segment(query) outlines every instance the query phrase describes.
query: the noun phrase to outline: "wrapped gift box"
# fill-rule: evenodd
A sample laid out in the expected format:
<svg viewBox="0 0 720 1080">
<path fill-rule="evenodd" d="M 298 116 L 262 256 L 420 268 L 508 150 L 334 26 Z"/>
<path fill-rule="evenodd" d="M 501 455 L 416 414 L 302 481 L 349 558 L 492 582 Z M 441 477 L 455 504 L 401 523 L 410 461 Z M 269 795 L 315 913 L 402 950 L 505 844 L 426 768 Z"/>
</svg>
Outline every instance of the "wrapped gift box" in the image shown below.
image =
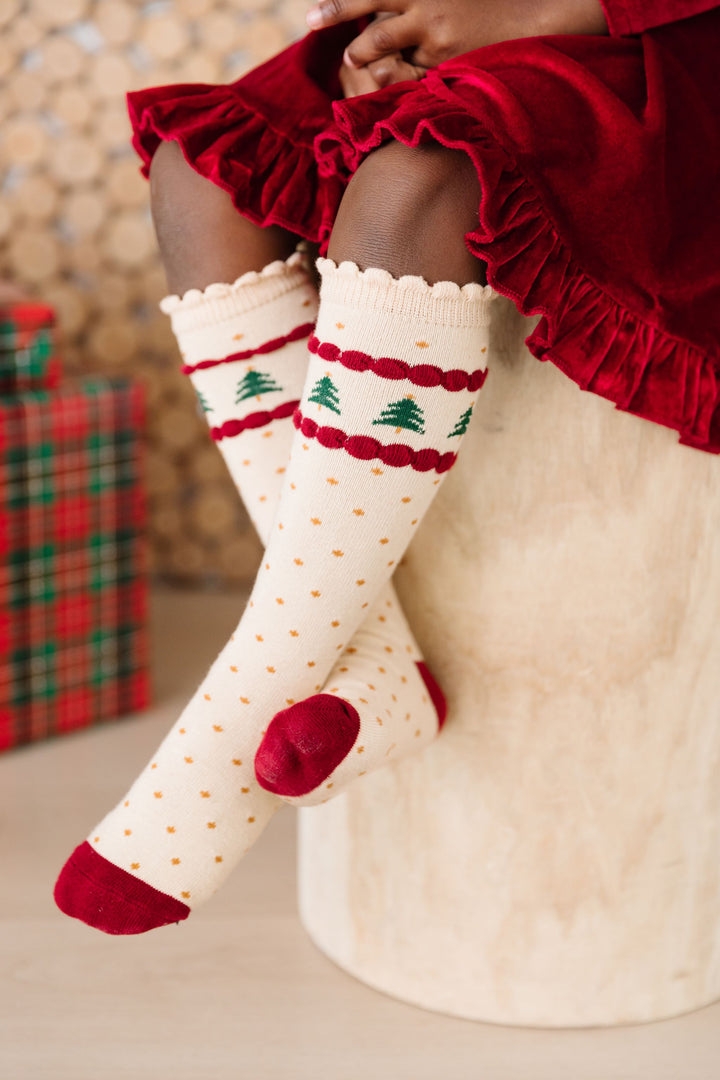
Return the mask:
<svg viewBox="0 0 720 1080">
<path fill-rule="evenodd" d="M 30 391 L 0 398 L 0 750 L 110 719 L 147 706 L 149 699 L 147 624 L 148 590 L 144 542 L 145 507 L 141 479 L 141 446 L 144 406 L 141 385 L 125 380 L 93 377 L 66 381 L 52 391 Z"/>
<path fill-rule="evenodd" d="M 17 301 L 9 303 L 0 303 L 0 394 L 17 393 L 27 390 L 57 387 L 60 380 L 60 365 L 55 346 L 55 313 L 51 307 L 31 301 Z"/>
</svg>

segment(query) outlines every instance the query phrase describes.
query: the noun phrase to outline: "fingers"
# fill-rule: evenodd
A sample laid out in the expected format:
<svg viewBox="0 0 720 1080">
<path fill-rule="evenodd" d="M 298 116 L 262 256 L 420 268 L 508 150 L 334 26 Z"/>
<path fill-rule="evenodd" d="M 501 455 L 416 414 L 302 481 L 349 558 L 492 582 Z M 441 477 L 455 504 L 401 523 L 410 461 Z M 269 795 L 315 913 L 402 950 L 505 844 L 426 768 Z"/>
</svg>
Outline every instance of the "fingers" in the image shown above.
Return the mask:
<svg viewBox="0 0 720 1080">
<path fill-rule="evenodd" d="M 372 63 L 366 68 L 359 69 L 359 72 L 368 71 L 379 88 L 389 86 L 401 82 L 413 80 L 417 81 L 425 74 L 424 70 L 405 61 L 399 53 L 388 57 L 384 57 Z M 349 72 L 355 69 L 344 68 Z"/>
<path fill-rule="evenodd" d="M 377 82 L 369 68 L 355 69 L 342 65 L 339 74 L 340 81 L 344 96 L 346 99 L 374 92 L 380 88 L 381 84 Z"/>
<path fill-rule="evenodd" d="M 382 10 L 402 10 L 402 0 L 321 0 L 309 10 L 306 16 L 307 25 L 314 30 L 334 25 L 372 14 Z"/>
<path fill-rule="evenodd" d="M 377 21 L 370 24 L 346 49 L 343 60 L 350 67 L 364 67 L 382 58 L 419 44 L 418 39 L 419 35 L 410 16 L 402 16 Z M 388 0 L 380 0 L 386 7 Z"/>
<path fill-rule="evenodd" d="M 452 55 L 448 50 L 432 52 L 428 51 L 422 47 L 418 47 L 412 55 L 411 62 L 413 66 L 425 73 L 430 69 L 437 66 Z"/>
<path fill-rule="evenodd" d="M 374 92 L 385 87 L 401 82 L 419 80 L 425 75 L 426 70 L 404 60 L 399 53 L 374 62 L 366 67 L 357 69 L 342 65 L 339 74 L 341 85 L 346 99 Z"/>
</svg>

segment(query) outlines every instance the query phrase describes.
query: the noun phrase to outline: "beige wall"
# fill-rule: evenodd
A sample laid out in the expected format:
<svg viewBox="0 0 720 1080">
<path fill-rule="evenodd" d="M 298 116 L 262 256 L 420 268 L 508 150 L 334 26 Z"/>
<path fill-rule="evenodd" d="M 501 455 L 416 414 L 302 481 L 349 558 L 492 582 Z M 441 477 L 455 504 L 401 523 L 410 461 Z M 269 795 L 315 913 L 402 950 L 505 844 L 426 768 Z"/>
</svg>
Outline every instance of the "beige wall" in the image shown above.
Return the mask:
<svg viewBox="0 0 720 1080">
<path fill-rule="evenodd" d="M 303 30 L 307 0 L 24 0 L 0 0 L 0 273 L 58 307 L 66 369 L 135 375 L 146 383 L 149 401 L 148 478 L 153 565 L 156 571 L 190 580 L 242 581 L 254 573 L 260 549 L 217 450 L 210 441 L 188 381 L 179 373 L 174 341 L 156 305 L 165 290 L 148 211 L 148 190 L 131 149 L 123 96 L 126 90 L 173 81 L 228 82 L 275 52 Z"/>
</svg>

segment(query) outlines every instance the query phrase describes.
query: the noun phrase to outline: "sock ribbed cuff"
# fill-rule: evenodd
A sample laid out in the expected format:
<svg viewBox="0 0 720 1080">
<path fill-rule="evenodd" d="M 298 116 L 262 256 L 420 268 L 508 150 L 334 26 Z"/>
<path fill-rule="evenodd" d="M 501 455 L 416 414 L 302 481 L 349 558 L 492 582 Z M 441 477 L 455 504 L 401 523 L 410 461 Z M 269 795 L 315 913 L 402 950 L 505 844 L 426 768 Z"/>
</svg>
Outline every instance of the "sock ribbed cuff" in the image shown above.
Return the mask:
<svg viewBox="0 0 720 1080">
<path fill-rule="evenodd" d="M 337 265 L 331 259 L 319 258 L 316 265 L 321 278 L 321 298 L 325 302 L 384 314 L 448 328 L 475 328 L 488 326 L 490 322 L 490 305 L 498 294 L 488 285 L 469 283 L 463 286 L 447 281 L 429 285 L 421 277 L 413 276 L 394 277 L 385 270 L 372 267 L 362 272 L 356 264 L 345 261 Z"/>
<path fill-rule="evenodd" d="M 171 295 L 160 301 L 160 309 L 171 318 L 172 329 L 176 335 L 183 335 L 215 325 L 258 308 L 281 297 L 308 282 L 309 263 L 306 256 L 300 252 L 295 252 L 285 261 L 279 260 L 271 263 L 259 272 L 248 272 L 231 284 L 215 283 L 208 286 L 205 290 L 191 289 L 182 296 Z"/>
</svg>

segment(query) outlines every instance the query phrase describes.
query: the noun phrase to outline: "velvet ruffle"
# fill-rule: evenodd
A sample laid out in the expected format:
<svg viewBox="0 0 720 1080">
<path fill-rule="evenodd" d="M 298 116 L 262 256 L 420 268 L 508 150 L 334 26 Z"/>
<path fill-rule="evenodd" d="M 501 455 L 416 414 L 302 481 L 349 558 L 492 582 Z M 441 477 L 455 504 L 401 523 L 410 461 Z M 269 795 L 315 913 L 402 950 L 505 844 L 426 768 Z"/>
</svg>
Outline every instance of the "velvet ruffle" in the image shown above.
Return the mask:
<svg viewBox="0 0 720 1080">
<path fill-rule="evenodd" d="M 542 316 L 527 343 L 534 356 L 553 363 L 580 387 L 609 399 L 619 408 L 678 431 L 682 444 L 720 454 L 720 326 L 717 298 L 720 278 L 714 253 L 720 245 L 718 202 L 720 127 L 712 97 L 714 53 L 710 46 L 720 35 L 720 19 L 713 16 L 662 31 L 653 40 L 553 39 L 505 43 L 445 63 L 417 83 L 405 83 L 349 101 L 340 100 L 336 65 L 357 26 L 312 35 L 230 86 L 184 85 L 141 91 L 128 96 L 135 143 L 146 171 L 160 140 L 176 140 L 193 169 L 230 193 L 238 210 L 258 225 L 280 225 L 326 248 L 346 183 L 367 155 L 389 138 L 413 147 L 429 140 L 466 152 L 474 163 L 482 189 L 478 227 L 465 238 L 471 251 L 488 264 L 488 282 L 527 315 Z"/>
<path fill-rule="evenodd" d="M 488 280 L 495 290 L 513 301 L 522 314 L 543 316 L 525 343 L 536 358 L 553 363 L 582 388 L 612 401 L 618 408 L 678 431 L 681 444 L 720 454 L 720 357 L 651 324 L 596 284 L 575 261 L 568 246 L 558 234 L 537 191 L 497 140 L 446 93 L 440 75 L 433 71 L 407 96 L 399 86 L 379 94 L 375 116 L 366 97 L 358 110 L 351 101 L 335 104 L 335 125 L 315 141 L 320 173 L 352 175 L 366 156 L 390 137 L 410 147 L 431 141 L 468 153 L 475 166 L 482 190 L 478 228 L 465 237 L 471 251 L 488 264 Z M 329 237 L 332 219 L 322 222 L 320 239 Z"/>
<path fill-rule="evenodd" d="M 142 159 L 144 175 L 148 176 L 151 159 L 161 141 L 176 140 L 189 164 L 201 175 L 229 193 L 239 211 L 257 224 L 264 226 L 279 225 L 312 241 L 318 234 L 323 217 L 324 203 L 312 144 L 290 139 L 288 135 L 276 129 L 251 105 L 244 100 L 238 85 L 190 84 L 155 88 L 130 94 L 128 98 L 134 132 L 133 145 Z M 342 195 L 339 190 L 334 205 Z"/>
<path fill-rule="evenodd" d="M 337 73 L 342 52 L 362 25 L 355 22 L 305 37 L 237 81 L 228 85 L 176 84 L 128 93 L 128 108 L 133 131 L 133 145 L 141 158 L 144 175 L 149 175 L 150 162 L 161 141 L 177 141 L 187 162 L 201 175 L 229 193 L 237 209 L 257 225 L 278 225 L 314 242 L 323 222 L 336 214 L 345 184 L 337 176 L 319 177 L 313 145 L 316 134 L 332 121 L 332 100 L 342 95 Z"/>
</svg>

